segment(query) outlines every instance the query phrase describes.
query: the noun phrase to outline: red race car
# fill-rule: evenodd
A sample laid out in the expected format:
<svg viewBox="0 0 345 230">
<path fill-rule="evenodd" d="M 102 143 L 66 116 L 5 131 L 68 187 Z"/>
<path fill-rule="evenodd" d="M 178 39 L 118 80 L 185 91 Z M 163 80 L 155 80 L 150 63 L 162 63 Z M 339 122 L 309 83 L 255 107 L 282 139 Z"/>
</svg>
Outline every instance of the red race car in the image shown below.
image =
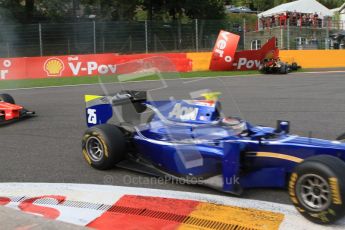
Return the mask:
<svg viewBox="0 0 345 230">
<path fill-rule="evenodd" d="M 11 95 L 7 94 L 0 94 L 0 125 L 6 123 L 28 117 L 32 116 L 36 113 L 33 111 L 26 110 L 24 107 L 15 104 L 15 101 Z"/>
</svg>

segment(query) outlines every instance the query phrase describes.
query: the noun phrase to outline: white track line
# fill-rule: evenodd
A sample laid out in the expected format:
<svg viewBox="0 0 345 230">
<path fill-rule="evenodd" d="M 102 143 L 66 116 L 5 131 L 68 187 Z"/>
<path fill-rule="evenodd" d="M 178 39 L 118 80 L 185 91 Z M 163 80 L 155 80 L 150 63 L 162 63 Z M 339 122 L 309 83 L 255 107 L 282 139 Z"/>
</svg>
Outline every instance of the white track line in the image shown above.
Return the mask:
<svg viewBox="0 0 345 230">
<path fill-rule="evenodd" d="M 10 89 L 0 89 L 0 91 L 9 91 L 24 90 L 43 89 L 52 88 L 77 87 L 90 86 L 94 86 L 100 84 L 108 85 L 111 84 L 118 84 L 133 83 L 137 83 L 154 82 L 158 82 L 161 80 L 144 80 L 140 81 L 131 81 L 119 82 L 99 83 L 81 84 L 69 85 L 53 86 L 33 87 L 29 87 Z M 255 76 L 259 76 L 262 74 L 251 74 L 249 75 L 241 75 L 223 76 L 203 77 L 188 78 L 168 79 L 164 80 L 167 81 L 175 81 L 180 80 L 188 82 L 192 81 L 196 80 L 194 81 L 205 79 L 215 78 L 230 77 L 246 77 Z"/>
<path fill-rule="evenodd" d="M 301 72 L 295 72 L 298 73 L 320 73 L 318 74 L 327 73 L 345 73 L 345 70 L 332 70 L 328 71 L 315 71 Z"/>
<path fill-rule="evenodd" d="M 203 79 L 222 78 L 232 78 L 243 77 L 264 76 L 271 76 L 273 77 L 278 75 L 253 74 L 248 74 L 250 75 L 240 75 L 222 76 L 202 77 L 188 78 L 168 79 L 165 81 L 170 81 L 181 80 L 185 81 L 189 83 L 196 81 L 199 81 Z M 91 83 L 89 84 L 81 84 L 69 85 L 53 86 L 33 87 L 16 88 L 12 89 L 0 89 L 0 91 L 7 91 L 26 90 L 45 89 L 54 88 L 77 87 L 92 86 L 100 84 L 100 83 Z M 345 70 L 335 70 L 333 71 L 320 71 L 302 72 L 298 72 L 290 73 L 291 75 L 306 74 L 314 74 L 341 73 L 345 73 Z M 117 82 L 101 83 L 107 85 L 112 84 L 132 83 L 149 82 L 156 82 L 160 80 L 144 80 L 140 81 L 135 81 Z"/>
</svg>

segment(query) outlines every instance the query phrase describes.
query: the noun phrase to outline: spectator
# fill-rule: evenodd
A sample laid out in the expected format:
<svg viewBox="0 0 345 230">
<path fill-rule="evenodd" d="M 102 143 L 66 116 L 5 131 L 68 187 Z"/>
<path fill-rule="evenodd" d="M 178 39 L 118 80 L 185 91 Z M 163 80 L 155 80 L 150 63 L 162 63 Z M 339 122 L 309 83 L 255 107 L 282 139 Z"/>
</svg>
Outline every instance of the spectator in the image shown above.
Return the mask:
<svg viewBox="0 0 345 230">
<path fill-rule="evenodd" d="M 322 27 L 322 20 L 317 12 L 313 13 L 300 13 L 295 11 L 293 12 L 288 12 L 272 15 L 268 17 L 263 17 L 259 18 L 259 21 L 263 29 L 268 28 L 272 28 L 278 26 L 282 26 L 286 27 L 287 25 L 287 21 L 289 21 L 289 25 L 292 26 L 296 26 L 300 27 L 305 26 Z"/>
<path fill-rule="evenodd" d="M 286 16 L 283 12 L 281 15 L 280 13 L 280 19 L 279 17 L 280 21 L 279 19 L 280 23 L 280 26 L 285 25 L 286 21 Z"/>
<path fill-rule="evenodd" d="M 308 21 L 308 26 L 312 26 L 313 24 L 313 14 L 309 14 Z"/>
<path fill-rule="evenodd" d="M 276 25 L 275 17 L 273 14 L 271 17 L 271 27 L 275 27 Z"/>
<path fill-rule="evenodd" d="M 304 14 L 302 16 L 302 26 L 307 26 L 307 16 L 308 15 Z"/>
<path fill-rule="evenodd" d="M 276 16 L 275 14 L 275 18 L 276 26 L 280 25 L 279 24 L 279 20 L 280 22 L 279 18 L 281 17 L 277 14 Z"/>
<path fill-rule="evenodd" d="M 315 12 L 313 16 L 313 26 L 316 27 L 318 26 L 318 14 Z"/>
<path fill-rule="evenodd" d="M 296 24 L 299 28 L 300 27 L 302 26 L 302 18 L 300 13 L 298 13 L 296 17 L 296 21 L 297 19 Z"/>
<path fill-rule="evenodd" d="M 295 10 L 292 14 L 291 21 L 290 25 L 297 26 L 297 13 Z"/>
</svg>

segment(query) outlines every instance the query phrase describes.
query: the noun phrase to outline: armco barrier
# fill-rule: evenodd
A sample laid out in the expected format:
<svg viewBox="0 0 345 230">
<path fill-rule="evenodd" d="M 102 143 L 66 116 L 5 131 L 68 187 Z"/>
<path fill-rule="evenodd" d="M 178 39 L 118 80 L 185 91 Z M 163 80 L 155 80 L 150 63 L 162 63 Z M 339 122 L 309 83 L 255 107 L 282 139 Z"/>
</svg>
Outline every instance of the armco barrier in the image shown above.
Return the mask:
<svg viewBox="0 0 345 230">
<path fill-rule="evenodd" d="M 186 53 L 167 53 L 163 54 L 138 54 L 128 55 L 108 54 L 86 55 L 57 56 L 47 57 L 8 58 L 8 59 L 0 58 L 0 80 L 32 79 L 41 78 L 88 76 L 110 75 L 130 72 L 141 68 L 140 64 L 120 65 L 119 64 L 141 59 L 150 58 L 151 56 L 150 62 L 153 62 L 153 66 L 158 67 L 161 71 L 165 71 L 169 72 L 174 71 L 185 72 L 192 71 L 192 63 L 190 59 L 188 59 Z"/>
</svg>

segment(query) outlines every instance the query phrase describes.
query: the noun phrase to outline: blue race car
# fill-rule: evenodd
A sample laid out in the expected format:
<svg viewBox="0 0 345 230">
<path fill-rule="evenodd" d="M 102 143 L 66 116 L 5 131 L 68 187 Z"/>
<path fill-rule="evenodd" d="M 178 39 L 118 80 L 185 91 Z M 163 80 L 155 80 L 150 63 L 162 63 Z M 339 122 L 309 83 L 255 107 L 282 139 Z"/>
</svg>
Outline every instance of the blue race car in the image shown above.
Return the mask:
<svg viewBox="0 0 345 230">
<path fill-rule="evenodd" d="M 345 216 L 345 144 L 342 140 L 332 141 L 298 136 L 289 134 L 289 121 L 277 121 L 277 128 L 255 126 L 239 118 L 223 116 L 218 94 L 214 92 L 202 94 L 203 98 L 196 100 L 177 100 L 151 101 L 147 100 L 147 93 L 143 91 L 122 91 L 112 96 L 85 95 L 88 130 L 85 133 L 82 140 L 82 150 L 84 158 L 94 168 L 101 170 L 109 169 L 116 166 L 154 175 L 196 184 L 202 184 L 226 192 L 239 195 L 246 188 L 268 187 L 287 188 L 292 202 L 300 213 L 311 221 L 322 224 L 329 224 Z M 111 124 L 114 117 L 121 118 L 116 124 Z"/>
</svg>

